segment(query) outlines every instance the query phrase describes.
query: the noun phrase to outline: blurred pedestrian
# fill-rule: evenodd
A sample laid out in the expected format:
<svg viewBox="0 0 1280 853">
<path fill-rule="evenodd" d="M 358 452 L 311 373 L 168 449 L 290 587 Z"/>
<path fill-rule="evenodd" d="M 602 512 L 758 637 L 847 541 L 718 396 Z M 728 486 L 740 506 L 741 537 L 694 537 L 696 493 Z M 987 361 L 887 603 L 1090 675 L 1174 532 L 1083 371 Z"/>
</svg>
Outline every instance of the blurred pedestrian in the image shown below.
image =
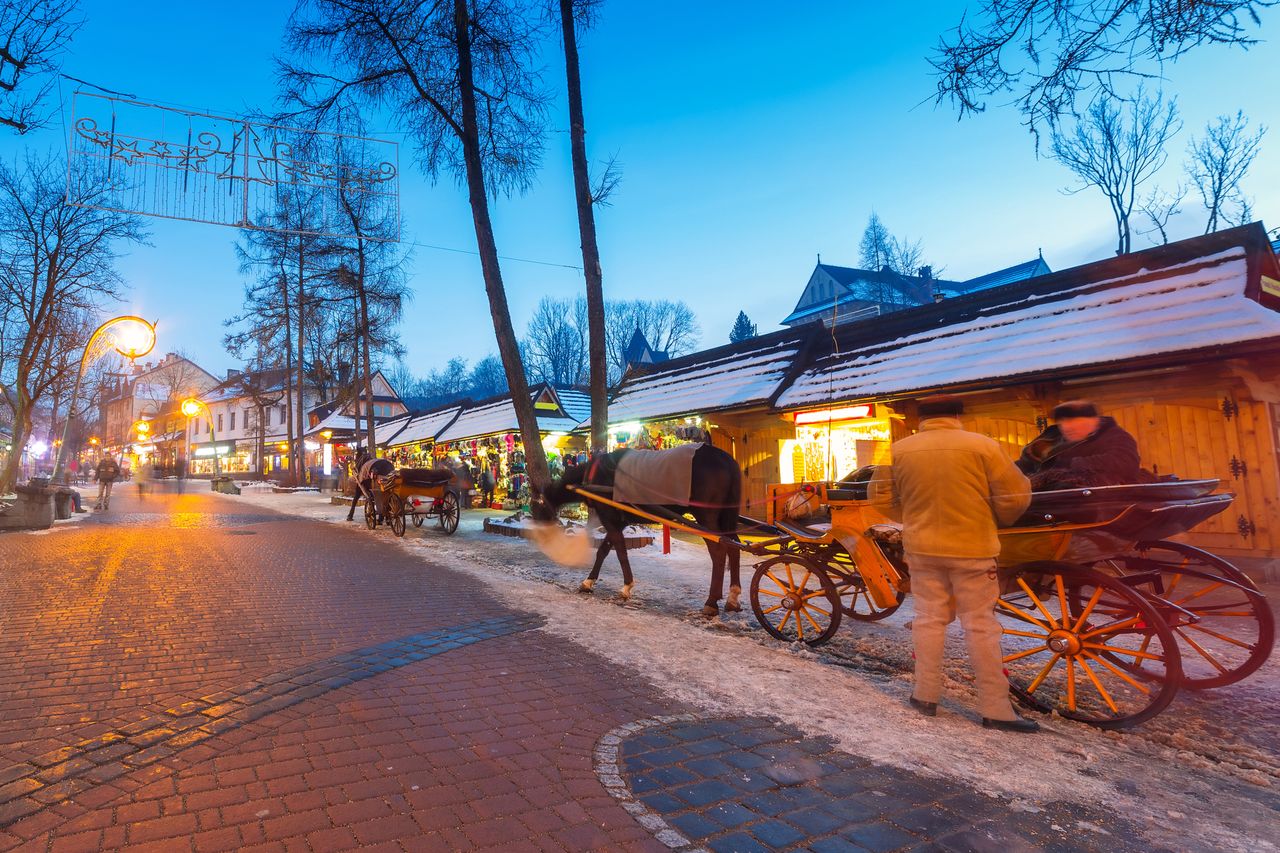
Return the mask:
<svg viewBox="0 0 1280 853">
<path fill-rule="evenodd" d="M 121 467 L 109 451 L 103 457 L 96 467 L 96 476 L 99 487 L 97 499 L 94 508 L 98 510 L 108 510 L 113 485 L 121 474 Z"/>
<path fill-rule="evenodd" d="M 1017 732 L 1037 732 L 1039 724 L 1018 716 L 1011 705 L 1000 643 L 1002 629 L 994 614 L 999 594 L 995 557 L 999 554 L 998 526 L 1013 523 L 1030 505 L 1030 483 L 991 438 L 964 430 L 959 419 L 964 407 L 958 398 L 940 397 L 919 402 L 920 431 L 891 445 L 892 465 L 878 467 L 869 487 L 872 504 L 892 519 L 902 522 L 905 559 L 909 569 L 915 612 L 912 629 L 915 658 L 914 688 L 909 703 L 926 716 L 935 716 L 942 689 L 942 664 L 947 626 L 958 617 L 962 622 L 984 727 Z"/>
</svg>

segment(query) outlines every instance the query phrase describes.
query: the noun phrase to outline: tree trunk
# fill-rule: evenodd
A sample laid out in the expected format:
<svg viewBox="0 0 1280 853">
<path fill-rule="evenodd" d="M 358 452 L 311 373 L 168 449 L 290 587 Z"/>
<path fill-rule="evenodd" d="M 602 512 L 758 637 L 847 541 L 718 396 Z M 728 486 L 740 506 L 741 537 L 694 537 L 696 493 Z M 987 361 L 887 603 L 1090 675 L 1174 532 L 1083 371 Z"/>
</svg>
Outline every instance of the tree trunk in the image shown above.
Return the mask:
<svg viewBox="0 0 1280 853">
<path fill-rule="evenodd" d="M 463 133 L 462 142 L 468 191 L 486 291 L 489 300 L 498 348 L 507 376 L 511 396 L 524 447 L 527 471 L 533 489 L 542 490 L 549 483 L 549 471 L 516 337 L 512 324 L 504 288 L 488 204 L 480 147 L 472 63 L 467 0 L 454 0 L 454 18 L 458 60 L 458 78 L 461 101 Z"/>
<path fill-rule="evenodd" d="M 297 299 L 297 403 L 295 407 L 296 431 L 296 443 L 292 445 L 292 458 L 296 460 L 294 472 L 296 485 L 306 485 L 305 456 L 305 413 L 306 409 L 305 396 L 305 254 L 302 237 L 299 237 Z"/>
<path fill-rule="evenodd" d="M 604 305 L 602 278 L 585 144 L 585 125 L 578 53 L 572 0 L 559 0 L 566 65 L 568 103 L 570 115 L 571 155 L 586 288 L 588 339 L 589 384 L 591 403 L 591 452 L 595 453 L 607 451 L 608 414 L 607 375 Z"/>
<path fill-rule="evenodd" d="M 362 350 L 363 372 L 363 385 L 367 408 L 366 431 L 366 445 L 371 455 L 378 456 L 375 440 L 375 425 L 373 409 L 373 387 L 371 369 L 370 338 L 370 326 L 367 295 L 365 288 L 365 257 L 363 241 L 359 241 L 356 285 L 359 296 L 360 316 L 360 346 Z M 359 423 L 359 407 L 357 403 L 357 428 Z"/>
<path fill-rule="evenodd" d="M 282 478 L 284 482 L 291 482 L 296 476 L 292 455 L 294 443 L 294 396 L 293 392 L 294 376 L 293 369 L 292 320 L 289 307 L 289 291 L 287 279 L 281 271 L 281 294 L 285 312 L 285 379 L 284 386 L 286 451 L 283 455 L 289 467 L 286 477 Z"/>
<path fill-rule="evenodd" d="M 29 404 L 25 390 L 28 376 L 19 375 L 16 385 L 16 401 L 12 426 L 12 446 L 3 473 L 0 477 L 0 494 L 7 494 L 12 491 L 18 480 L 23 451 L 29 438 L 30 427 Z"/>
</svg>

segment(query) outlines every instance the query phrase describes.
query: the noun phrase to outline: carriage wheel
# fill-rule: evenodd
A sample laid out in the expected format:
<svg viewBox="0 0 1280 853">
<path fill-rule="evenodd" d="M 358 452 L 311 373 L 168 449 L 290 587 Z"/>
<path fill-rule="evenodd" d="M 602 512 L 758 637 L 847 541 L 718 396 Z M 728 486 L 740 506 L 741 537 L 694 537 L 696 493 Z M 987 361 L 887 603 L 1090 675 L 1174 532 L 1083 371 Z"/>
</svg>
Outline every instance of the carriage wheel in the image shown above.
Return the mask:
<svg viewBox="0 0 1280 853">
<path fill-rule="evenodd" d="M 415 508 L 411 515 L 412 517 L 413 525 L 417 528 L 421 528 L 425 520 L 426 516 Z"/>
<path fill-rule="evenodd" d="M 374 530 L 377 526 L 377 517 L 373 503 L 368 497 L 364 497 L 364 518 L 366 526 L 369 530 Z"/>
<path fill-rule="evenodd" d="M 441 499 L 438 511 L 440 525 L 446 534 L 453 534 L 457 529 L 460 519 L 460 506 L 456 495 L 450 491 L 446 491 Z"/>
<path fill-rule="evenodd" d="M 1181 652 L 1183 686 L 1200 689 L 1213 688 L 1235 683 L 1256 671 L 1268 659 L 1275 640 L 1275 617 L 1263 596 L 1250 578 L 1231 564 L 1200 549 L 1176 542 L 1139 542 L 1134 551 L 1099 563 L 1095 568 L 1119 575 L 1123 582 L 1152 601 L 1173 630 Z"/>
<path fill-rule="evenodd" d="M 825 571 L 801 555 L 783 554 L 756 565 L 750 589 L 752 609 L 760 623 L 771 636 L 787 642 L 799 641 L 816 647 L 829 641 L 839 627 L 841 616 L 840 598 L 835 586 Z"/>
<path fill-rule="evenodd" d="M 1024 704 L 1044 712 L 1057 711 L 1061 716 L 1105 728 L 1123 728 L 1149 720 L 1166 707 L 1176 694 L 1181 672 L 1177 640 L 1155 605 L 1111 575 L 1068 563 L 1029 563 L 1015 569 L 1007 581 L 995 612 L 1003 628 L 1004 661 L 1014 695 Z"/>
<path fill-rule="evenodd" d="M 835 544 L 834 551 L 830 556 L 832 568 L 835 569 L 833 580 L 841 601 L 841 609 L 844 614 L 856 620 L 869 622 L 878 621 L 885 618 L 898 610 L 905 598 L 905 592 L 898 590 L 895 604 L 881 609 L 870 596 L 865 582 L 857 570 L 854 560 L 842 546 Z"/>
<path fill-rule="evenodd" d="M 405 501 L 400 496 L 393 493 L 388 496 L 387 512 L 388 512 L 390 526 L 394 534 L 399 537 L 403 537 L 406 530 L 405 507 Z"/>
</svg>

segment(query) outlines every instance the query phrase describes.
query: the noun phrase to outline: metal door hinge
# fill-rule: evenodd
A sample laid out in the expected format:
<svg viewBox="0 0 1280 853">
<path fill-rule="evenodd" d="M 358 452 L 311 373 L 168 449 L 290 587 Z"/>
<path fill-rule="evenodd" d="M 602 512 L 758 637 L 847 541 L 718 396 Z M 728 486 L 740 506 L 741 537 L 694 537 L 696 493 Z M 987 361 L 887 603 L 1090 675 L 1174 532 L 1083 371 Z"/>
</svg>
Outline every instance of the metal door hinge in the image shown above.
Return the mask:
<svg viewBox="0 0 1280 853">
<path fill-rule="evenodd" d="M 1220 404 L 1220 408 L 1224 416 L 1227 420 L 1231 420 L 1234 416 L 1238 414 L 1239 410 L 1238 404 L 1228 396 L 1224 396 Z"/>
<path fill-rule="evenodd" d="M 1243 476 L 1247 476 L 1248 470 L 1247 463 L 1233 455 L 1229 463 L 1229 469 L 1234 479 L 1239 479 Z"/>
<path fill-rule="evenodd" d="M 1256 527 L 1252 521 L 1243 515 L 1239 515 L 1237 522 L 1237 529 L 1240 535 L 1245 538 L 1256 535 Z"/>
</svg>

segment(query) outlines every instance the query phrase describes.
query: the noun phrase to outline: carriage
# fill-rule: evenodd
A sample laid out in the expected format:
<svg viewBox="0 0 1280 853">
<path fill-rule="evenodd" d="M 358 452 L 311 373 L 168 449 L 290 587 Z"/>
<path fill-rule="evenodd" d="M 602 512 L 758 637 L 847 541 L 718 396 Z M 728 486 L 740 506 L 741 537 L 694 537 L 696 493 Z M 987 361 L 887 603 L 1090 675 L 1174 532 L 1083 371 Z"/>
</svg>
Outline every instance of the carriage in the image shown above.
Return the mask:
<svg viewBox="0 0 1280 853">
<path fill-rule="evenodd" d="M 998 617 L 1004 632 L 1005 663 L 1014 696 L 1025 706 L 1105 728 L 1124 728 L 1150 719 L 1168 706 L 1180 687 L 1214 688 L 1240 681 L 1265 663 L 1274 642 L 1274 616 L 1254 583 L 1234 566 L 1200 549 L 1168 540 L 1229 507 L 1234 496 L 1215 492 L 1218 480 L 1196 480 L 1039 492 L 1016 525 L 1000 530 Z M 910 590 L 909 570 L 903 558 L 900 528 L 880 516 L 866 498 L 870 468 L 852 474 L 852 482 L 807 484 L 793 487 L 829 510 L 829 522 L 809 525 L 779 521 L 769 524 L 743 517 L 736 538 L 712 533 L 660 508 L 621 506 L 597 489 L 575 489 L 589 501 L 617 506 L 639 516 L 765 557 L 755 568 L 750 587 L 751 608 L 766 631 L 779 639 L 819 646 L 833 638 L 844 618 L 873 622 L 894 613 Z"/>
<path fill-rule="evenodd" d="M 1015 697 L 1027 707 L 1107 728 L 1120 728 L 1146 721 L 1168 706 L 1179 688 L 1214 688 L 1237 682 L 1261 667 L 1274 644 L 1274 617 L 1264 596 L 1246 575 L 1227 562 L 1198 548 L 1168 540 L 1229 507 L 1234 496 L 1215 492 L 1217 479 L 1086 488 L 1034 493 L 1030 508 L 1014 525 L 1001 530 L 997 570 L 1001 591 L 996 612 L 1004 633 L 1005 664 Z M 903 559 L 900 529 L 878 515 L 867 499 L 867 471 L 856 482 L 805 486 L 830 512 L 830 523 L 821 527 L 778 522 L 769 531 L 786 535 L 779 552 L 757 566 L 751 584 L 751 605 L 764 628 L 775 637 L 819 646 L 832 638 L 845 616 L 862 622 L 883 619 L 899 607 L 910 587 L 909 571 Z"/>
<path fill-rule="evenodd" d="M 428 518 L 435 517 L 445 534 L 453 534 L 458 527 L 461 513 L 461 495 L 455 473 L 447 469 L 416 469 L 408 468 L 377 478 L 376 485 L 385 495 L 385 519 L 396 536 L 403 537 L 409 521 L 416 527 L 421 527 Z M 365 509 L 366 524 L 371 530 L 377 526 L 378 519 L 375 511 L 366 500 Z"/>
</svg>

